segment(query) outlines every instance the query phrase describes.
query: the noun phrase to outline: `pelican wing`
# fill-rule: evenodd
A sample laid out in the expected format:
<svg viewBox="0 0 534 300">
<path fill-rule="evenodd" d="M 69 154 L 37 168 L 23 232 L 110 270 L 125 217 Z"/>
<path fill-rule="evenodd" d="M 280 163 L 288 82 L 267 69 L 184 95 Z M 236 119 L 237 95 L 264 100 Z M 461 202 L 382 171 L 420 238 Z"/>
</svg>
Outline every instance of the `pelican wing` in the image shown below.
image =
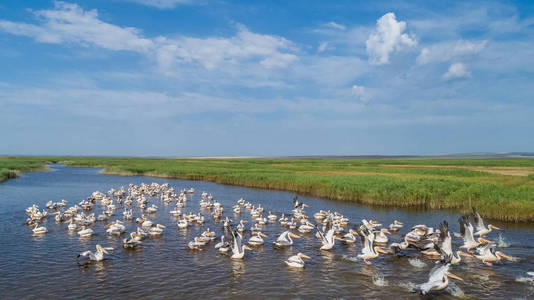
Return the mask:
<svg viewBox="0 0 534 300">
<path fill-rule="evenodd" d="M 440 232 L 438 240 L 438 242 L 435 246 L 436 250 L 440 252 L 443 258 L 447 256 L 452 255 L 452 242 L 450 234 L 448 227 L 448 223 L 445 221 L 443 221 L 440 226 Z"/>
<path fill-rule="evenodd" d="M 299 204 L 298 198 L 299 197 L 295 195 L 293 199 L 293 204 L 294 208 L 297 208 Z"/>
<path fill-rule="evenodd" d="M 416 291 L 422 294 L 426 294 L 435 287 L 442 285 L 442 284 L 445 279 L 446 273 L 448 272 L 450 264 L 442 264 L 433 268 L 430 273 L 428 281 L 415 287 L 415 291 Z"/>
<path fill-rule="evenodd" d="M 477 231 L 485 230 L 486 228 L 482 218 L 478 212 L 477 211 L 475 207 L 473 207 L 473 214 L 472 214 L 474 219 L 476 230 L 477 228 Z"/>
</svg>

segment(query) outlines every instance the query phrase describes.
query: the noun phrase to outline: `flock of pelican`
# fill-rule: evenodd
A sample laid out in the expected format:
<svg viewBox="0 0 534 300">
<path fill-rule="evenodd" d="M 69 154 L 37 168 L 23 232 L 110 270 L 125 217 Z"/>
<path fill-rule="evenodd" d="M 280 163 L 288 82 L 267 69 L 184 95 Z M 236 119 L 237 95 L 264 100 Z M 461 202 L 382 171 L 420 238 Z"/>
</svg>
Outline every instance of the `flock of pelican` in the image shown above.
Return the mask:
<svg viewBox="0 0 534 300">
<path fill-rule="evenodd" d="M 260 205 L 255 205 L 240 198 L 232 207 L 234 220 L 224 216 L 224 209 L 221 203 L 205 192 L 201 194 L 200 211 L 196 214 L 192 212 L 186 213 L 182 211 L 188 200 L 187 195 L 194 193 L 194 189 L 184 189 L 177 194 L 173 188 L 166 184 L 153 183 L 149 185 L 143 183 L 138 186 L 130 184 L 127 190 L 123 187 L 112 189 L 106 193 L 94 192 L 90 197 L 71 207 L 67 207 L 67 201 L 48 202 L 42 210 L 35 204 L 25 210 L 29 216 L 25 223 L 32 227 L 33 235 L 44 235 L 49 231 L 38 223 L 52 214 L 58 223 L 68 223 L 67 231 L 77 232 L 80 238 L 87 238 L 92 236 L 94 232 L 91 228 L 96 222 L 107 222 L 106 231 L 108 235 L 120 236 L 124 234 L 123 247 L 127 249 L 134 249 L 140 247 L 146 238 L 162 235 L 166 227 L 150 220 L 158 211 L 158 206 L 154 203 L 148 203 L 158 199 L 166 205 L 176 205 L 169 213 L 177 218 L 176 225 L 179 230 L 185 230 L 193 224 L 204 225 L 206 215 L 223 224 L 223 233 L 220 237 L 208 228 L 186 244 L 193 251 L 202 250 L 213 241 L 219 240 L 214 246 L 217 251 L 228 256 L 232 259 L 245 259 L 245 251 L 264 244 L 267 236 L 262 230 L 267 223 L 279 223 L 282 232 L 272 241 L 273 247 L 281 248 L 293 245 L 302 235 L 309 234 L 313 231 L 320 242 L 319 250 L 328 251 L 335 247 L 337 242 L 347 244 L 355 244 L 359 238 L 361 242 L 361 253 L 354 259 L 369 264 L 381 254 L 403 257 L 406 251 L 419 251 L 422 255 L 436 260 L 436 265 L 431 271 L 427 282 L 415 286 L 413 291 L 422 294 L 446 288 L 450 278 L 463 281 L 462 278 L 450 272 L 451 267 L 462 262 L 462 257 L 473 257 L 488 266 L 503 259 L 514 261 L 514 258 L 496 250 L 496 244 L 486 237 L 494 230 L 500 230 L 497 226 L 486 225 L 474 207 L 471 215 L 460 218 L 460 233 L 450 233 L 448 222 L 444 221 L 436 229 L 426 225 L 415 225 L 404 236 L 400 242 L 390 242 L 388 235 L 401 230 L 404 226 L 403 222 L 396 220 L 384 229 L 377 220 L 365 220 L 349 229 L 349 220 L 340 213 L 320 210 L 311 216 L 306 215 L 305 209 L 308 205 L 299 201 L 298 197 L 294 197 L 291 213 L 283 213 L 280 217 L 270 211 L 264 218 L 264 208 Z M 115 249 L 96 244 L 96 252 L 86 251 L 78 255 L 79 259 L 85 259 L 84 263 L 104 260 L 106 255 Z M 305 268 L 305 259 L 312 259 L 303 252 L 283 260 L 287 266 L 293 268 Z M 245 211 L 249 212 L 253 223 L 250 227 L 246 226 L 247 221 L 239 217 Z M 464 244 L 454 251 L 452 243 L 452 238 L 461 238 Z M 126 234 L 125 222 L 136 223 L 136 230 Z M 94 205 L 100 206 L 102 213 L 95 217 Z M 122 221 L 115 217 L 118 209 L 122 209 Z M 534 273 L 528 272 L 531 277 L 534 282 Z"/>
</svg>

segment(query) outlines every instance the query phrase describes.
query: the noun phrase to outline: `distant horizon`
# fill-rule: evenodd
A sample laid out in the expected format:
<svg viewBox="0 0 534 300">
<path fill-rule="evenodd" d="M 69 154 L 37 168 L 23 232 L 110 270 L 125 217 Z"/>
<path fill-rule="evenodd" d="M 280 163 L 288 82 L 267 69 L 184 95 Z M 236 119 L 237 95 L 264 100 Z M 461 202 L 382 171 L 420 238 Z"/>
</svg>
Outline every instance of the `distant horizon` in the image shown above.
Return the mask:
<svg viewBox="0 0 534 300">
<path fill-rule="evenodd" d="M 9 1 L 0 5 L 0 113 L 0 153 L 35 155 L 42 153 L 141 156 L 286 156 L 366 154 L 377 155 L 441 155 L 445 153 L 510 152 L 519 149 L 534 149 L 534 106 L 532 100 L 534 93 L 534 1 L 519 0 L 461 1 L 388 0 L 384 1 L 274 1 L 92 0 Z"/>
</svg>

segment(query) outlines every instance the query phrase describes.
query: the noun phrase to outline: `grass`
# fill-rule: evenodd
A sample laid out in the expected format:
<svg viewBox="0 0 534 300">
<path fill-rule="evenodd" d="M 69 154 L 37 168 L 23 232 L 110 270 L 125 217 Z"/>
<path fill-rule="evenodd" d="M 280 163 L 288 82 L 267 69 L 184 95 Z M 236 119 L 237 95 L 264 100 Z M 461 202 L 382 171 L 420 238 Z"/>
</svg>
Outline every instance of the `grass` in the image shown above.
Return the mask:
<svg viewBox="0 0 534 300">
<path fill-rule="evenodd" d="M 9 178 L 13 176 L 12 172 L 34 170 L 51 162 L 60 162 L 70 166 L 104 168 L 104 173 L 122 175 L 142 175 L 195 180 L 203 180 L 226 184 L 296 192 L 334 200 L 352 201 L 364 204 L 394 207 L 415 207 L 427 209 L 452 209 L 462 212 L 467 212 L 475 205 L 483 216 L 504 221 L 534 221 L 534 159 L 321 159 L 176 159 L 130 158 L 74 157 L 13 157 L 0 159 L 0 170 L 7 170 Z M 502 168 L 520 170 L 526 176 L 513 176 L 498 174 Z"/>
</svg>

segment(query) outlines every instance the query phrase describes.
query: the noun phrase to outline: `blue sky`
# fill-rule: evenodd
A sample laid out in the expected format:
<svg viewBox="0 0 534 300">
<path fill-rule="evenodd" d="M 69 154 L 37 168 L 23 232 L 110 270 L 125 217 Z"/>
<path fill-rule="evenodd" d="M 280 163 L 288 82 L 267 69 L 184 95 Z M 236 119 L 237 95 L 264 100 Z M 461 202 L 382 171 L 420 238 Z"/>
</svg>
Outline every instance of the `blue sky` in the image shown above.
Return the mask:
<svg viewBox="0 0 534 300">
<path fill-rule="evenodd" d="M 332 1 L 272 1 L 96 0 L 91 1 L 4 1 L 0 5 L 0 154 L 19 154 L 172 156 L 253 155 L 441 154 L 446 153 L 534 151 L 534 1 Z"/>
</svg>

